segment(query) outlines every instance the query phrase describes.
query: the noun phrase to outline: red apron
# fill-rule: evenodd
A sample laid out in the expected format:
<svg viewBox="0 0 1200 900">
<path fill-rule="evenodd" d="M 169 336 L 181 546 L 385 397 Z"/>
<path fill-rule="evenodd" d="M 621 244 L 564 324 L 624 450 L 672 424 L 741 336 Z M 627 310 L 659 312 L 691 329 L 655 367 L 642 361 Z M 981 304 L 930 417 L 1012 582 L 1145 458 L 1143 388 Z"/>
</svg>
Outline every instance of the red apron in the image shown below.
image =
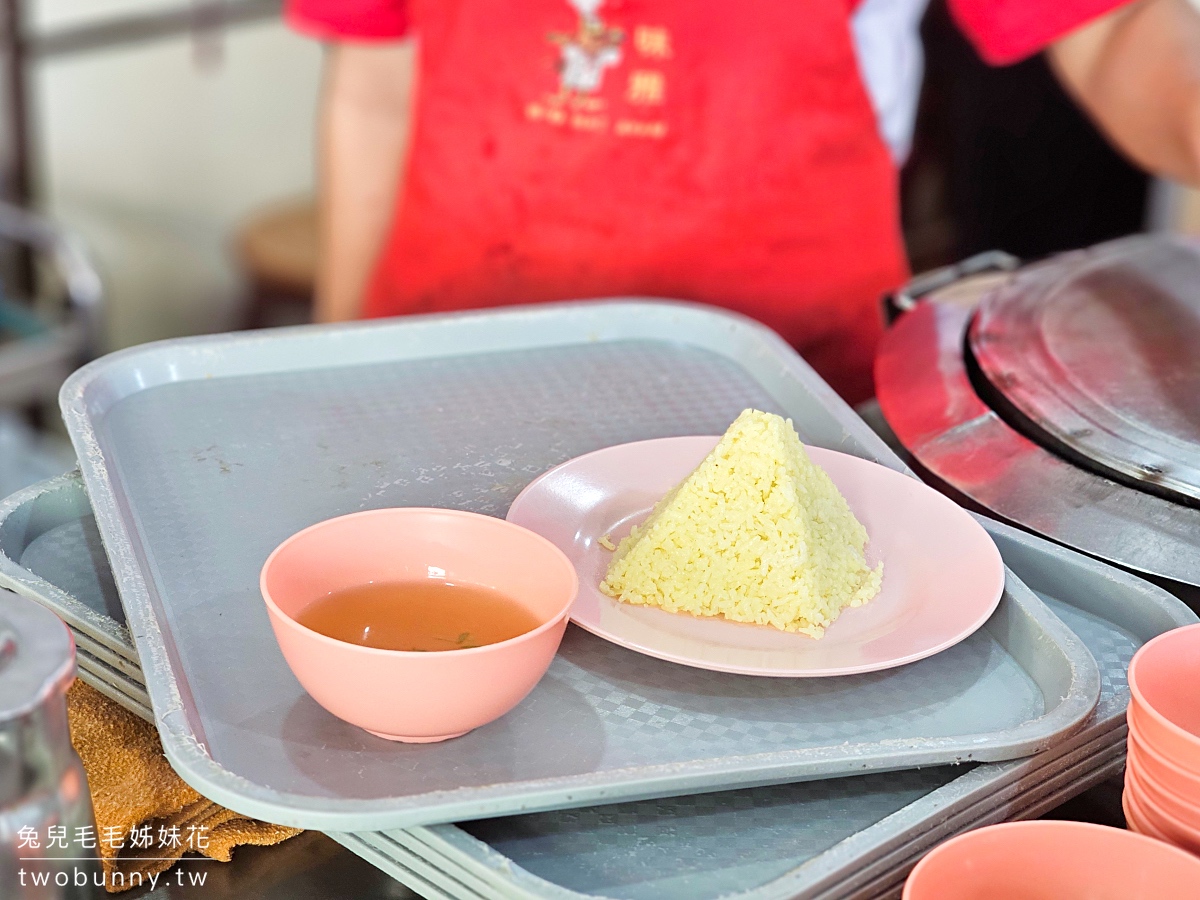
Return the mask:
<svg viewBox="0 0 1200 900">
<path fill-rule="evenodd" d="M 756 0 L 739 4 L 692 0 L 413 0 L 412 14 L 421 45 L 416 116 L 409 163 L 393 225 L 367 293 L 366 312 L 374 316 L 607 296 L 652 296 L 710 303 L 750 315 L 779 331 L 852 403 L 871 395 L 871 361 L 880 329 L 877 299 L 907 275 L 899 229 L 896 172 L 878 130 L 854 57 L 846 0 Z"/>
</svg>

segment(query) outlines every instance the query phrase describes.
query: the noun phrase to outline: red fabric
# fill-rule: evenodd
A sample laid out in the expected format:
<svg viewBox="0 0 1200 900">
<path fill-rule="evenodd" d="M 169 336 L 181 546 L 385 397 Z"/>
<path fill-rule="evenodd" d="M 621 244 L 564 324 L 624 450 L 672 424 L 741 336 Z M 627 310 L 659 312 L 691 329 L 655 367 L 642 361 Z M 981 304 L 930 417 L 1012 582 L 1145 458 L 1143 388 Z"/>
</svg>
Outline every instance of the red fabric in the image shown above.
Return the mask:
<svg viewBox="0 0 1200 900">
<path fill-rule="evenodd" d="M 663 296 L 713 303 L 749 314 L 781 332 L 849 400 L 869 396 L 871 359 L 880 330 L 877 297 L 906 276 L 898 224 L 895 176 L 858 74 L 847 22 L 859 0 L 760 0 L 740 6 L 735 16 L 712 0 L 524 0 L 517 14 L 506 0 L 289 0 L 288 17 L 297 28 L 324 38 L 394 39 L 413 26 L 422 33 L 420 91 L 410 160 L 390 234 L 368 290 L 366 312 L 379 315 L 615 295 Z M 951 0 L 956 15 L 989 61 L 1006 63 L 1029 53 L 1121 0 Z M 568 47 L 589 39 L 614 56 L 593 83 L 566 90 L 561 80 Z"/>
<path fill-rule="evenodd" d="M 948 0 L 958 22 L 987 61 L 1000 65 L 1013 62 L 1039 51 L 1066 33 L 1094 18 L 1126 4 L 1129 0 L 963 0 Z M 401 36 L 409 30 L 408 0 L 287 0 L 286 18 L 299 31 L 325 39 L 350 38 L 392 38 Z M 844 0 L 847 10 L 852 13 L 864 0 Z"/>
<path fill-rule="evenodd" d="M 586 41 L 584 19 L 567 0 L 525 0 L 517 18 L 507 0 L 413 0 L 413 21 L 421 36 L 418 110 L 408 169 L 392 230 L 367 294 L 367 314 L 384 315 L 604 296 L 656 296 L 712 303 L 749 314 L 781 332 L 842 393 L 853 401 L 871 395 L 870 363 L 880 330 L 878 297 L 907 276 L 898 225 L 896 176 L 858 74 L 844 4 L 818 0 L 757 0 L 730 17 L 695 0 L 606 0 L 589 39 L 619 52 L 593 86 L 563 87 L 565 46 Z"/>
<path fill-rule="evenodd" d="M 1074 29 L 1097 17 L 1126 4 L 1131 0 L 949 0 L 949 5 L 956 20 L 975 45 L 981 56 L 992 65 L 1009 64 L 1036 53 Z"/>
<path fill-rule="evenodd" d="M 296 30 L 322 40 L 353 39 L 381 40 L 394 39 L 407 33 L 409 25 L 407 0 L 286 0 L 285 19 Z"/>
<path fill-rule="evenodd" d="M 652 295 L 714 303 L 755 316 L 792 341 L 830 382 L 851 401 L 870 395 L 870 365 L 880 328 L 876 300 L 906 276 L 898 225 L 896 178 L 858 74 L 848 24 L 858 0 L 756 0 L 731 9 L 712 0 L 525 0 L 516 8 L 506 0 L 289 0 L 288 17 L 296 28 L 318 36 L 384 39 L 401 35 L 412 25 L 421 33 L 420 90 L 409 168 L 399 193 L 394 223 L 365 299 L 368 315 L 383 315 L 599 296 Z M 1013 62 L 1122 0 L 950 0 L 958 19 L 990 62 Z M 590 42 L 612 58 L 593 83 L 563 85 L 568 49 Z"/>
</svg>

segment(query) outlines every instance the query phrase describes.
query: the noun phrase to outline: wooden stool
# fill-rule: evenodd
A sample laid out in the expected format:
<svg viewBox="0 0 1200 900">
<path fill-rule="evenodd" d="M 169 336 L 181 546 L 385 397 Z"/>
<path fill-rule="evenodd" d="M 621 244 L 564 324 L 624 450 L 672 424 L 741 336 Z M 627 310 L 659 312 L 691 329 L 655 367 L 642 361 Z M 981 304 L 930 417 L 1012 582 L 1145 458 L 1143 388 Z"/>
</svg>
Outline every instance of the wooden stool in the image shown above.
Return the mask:
<svg viewBox="0 0 1200 900">
<path fill-rule="evenodd" d="M 244 328 L 259 328 L 277 324 L 294 324 L 311 321 L 318 250 L 317 209 L 312 198 L 273 205 L 252 216 L 238 231 L 235 238 L 235 254 L 250 286 L 249 302 L 243 322 Z"/>
</svg>

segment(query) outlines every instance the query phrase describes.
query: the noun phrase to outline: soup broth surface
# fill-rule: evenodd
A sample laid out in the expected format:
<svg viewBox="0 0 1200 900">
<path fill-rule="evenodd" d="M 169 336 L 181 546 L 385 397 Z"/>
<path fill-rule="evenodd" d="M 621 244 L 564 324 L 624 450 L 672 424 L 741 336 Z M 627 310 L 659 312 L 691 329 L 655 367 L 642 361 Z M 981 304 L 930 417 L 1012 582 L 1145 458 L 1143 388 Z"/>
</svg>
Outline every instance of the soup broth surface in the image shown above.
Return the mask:
<svg viewBox="0 0 1200 900">
<path fill-rule="evenodd" d="M 309 604 L 294 618 L 299 624 L 332 638 L 361 646 L 391 650 L 432 652 L 467 649 L 507 640 L 537 628 L 541 623 L 531 612 L 509 597 L 491 588 L 430 579 L 421 581 L 367 584 L 331 593 Z"/>
</svg>

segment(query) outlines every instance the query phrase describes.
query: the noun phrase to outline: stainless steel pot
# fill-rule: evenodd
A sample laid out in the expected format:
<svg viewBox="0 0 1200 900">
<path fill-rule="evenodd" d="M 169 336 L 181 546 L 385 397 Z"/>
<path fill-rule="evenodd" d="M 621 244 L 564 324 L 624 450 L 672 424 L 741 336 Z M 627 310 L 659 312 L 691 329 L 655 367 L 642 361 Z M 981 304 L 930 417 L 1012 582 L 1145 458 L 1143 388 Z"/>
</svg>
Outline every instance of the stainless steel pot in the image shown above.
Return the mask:
<svg viewBox="0 0 1200 900">
<path fill-rule="evenodd" d="M 1200 244 L 1183 238 L 1137 236 L 1021 266 L 1004 254 L 990 254 L 920 278 L 889 301 L 894 318 L 876 357 L 876 391 L 881 412 L 915 468 L 966 503 L 1046 537 L 1157 580 L 1195 607 L 1200 605 Z"/>
</svg>

